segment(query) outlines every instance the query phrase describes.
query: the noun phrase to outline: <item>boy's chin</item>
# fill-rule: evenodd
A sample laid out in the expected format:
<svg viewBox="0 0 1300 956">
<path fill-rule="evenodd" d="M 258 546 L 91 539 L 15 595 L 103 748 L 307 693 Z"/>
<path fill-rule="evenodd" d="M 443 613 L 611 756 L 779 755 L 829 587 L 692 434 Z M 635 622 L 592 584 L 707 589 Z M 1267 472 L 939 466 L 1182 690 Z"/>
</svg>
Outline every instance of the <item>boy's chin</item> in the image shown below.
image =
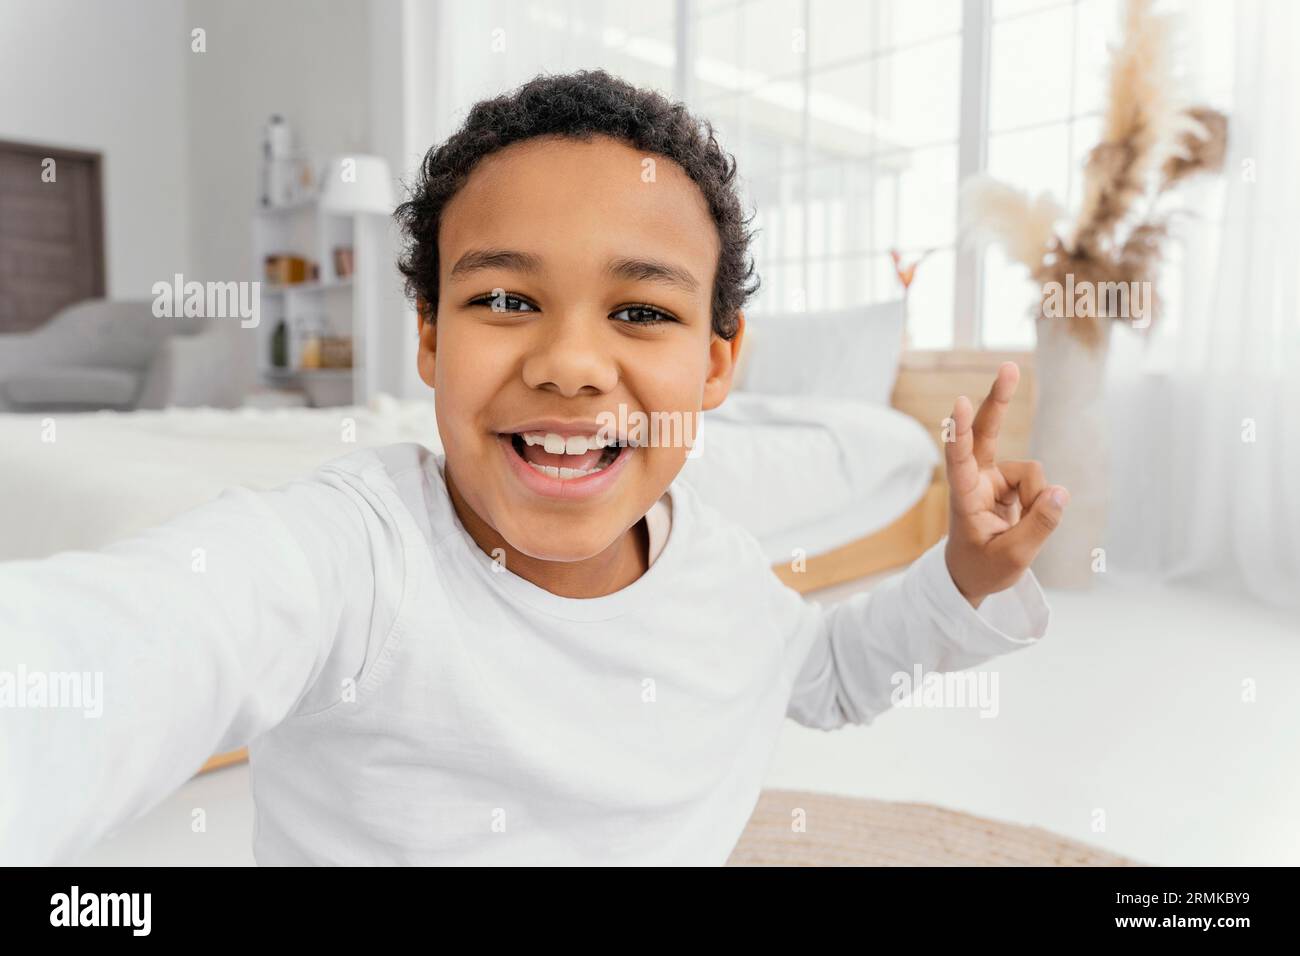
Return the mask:
<svg viewBox="0 0 1300 956">
<path fill-rule="evenodd" d="M 558 527 L 552 522 L 542 522 L 535 526 L 530 523 L 511 529 L 511 533 L 504 535 L 512 547 L 536 560 L 569 563 L 583 561 L 596 557 L 617 543 L 623 532 L 609 527 L 581 527 L 567 521 L 563 527 Z"/>
</svg>

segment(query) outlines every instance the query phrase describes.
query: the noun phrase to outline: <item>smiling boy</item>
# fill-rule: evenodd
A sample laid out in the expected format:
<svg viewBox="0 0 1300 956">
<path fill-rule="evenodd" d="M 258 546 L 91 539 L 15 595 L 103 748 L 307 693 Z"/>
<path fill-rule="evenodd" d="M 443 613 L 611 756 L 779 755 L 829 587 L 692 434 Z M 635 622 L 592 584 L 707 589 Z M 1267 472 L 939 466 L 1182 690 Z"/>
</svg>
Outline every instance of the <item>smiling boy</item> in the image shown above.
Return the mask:
<svg viewBox="0 0 1300 956">
<path fill-rule="evenodd" d="M 689 451 L 685 441 L 626 443 L 600 424 L 619 414 L 694 416 L 725 401 L 744 334 L 743 302 L 754 289 L 731 159 L 684 109 L 599 72 L 539 78 L 507 96 L 475 105 L 461 130 L 427 155 L 400 218 L 409 240 L 401 266 L 419 308 L 419 374 L 433 390 L 443 456 L 413 444 L 356 452 L 274 492 L 235 489 L 159 528 L 100 551 L 0 566 L 0 651 L 28 668 L 104 672 L 103 719 L 85 722 L 72 713 L 0 713 L 9 747 L 1 752 L 0 858 L 10 863 L 65 859 L 180 786 L 210 753 L 250 744 L 256 816 L 255 853 L 259 863 L 724 863 L 753 809 L 784 718 L 823 728 L 867 722 L 888 707 L 896 672 L 959 670 L 1034 641 L 1045 632 L 1048 611 L 1027 567 L 1068 501 L 1034 463 L 995 462 L 997 426 L 1016 385 L 1016 367 L 1005 365 L 978 415 L 958 398 L 948 456 L 952 532 L 901 576 L 836 606 L 806 602 L 775 578 L 753 536 L 723 520 L 677 478 Z M 205 550 L 204 572 L 192 569 L 193 548 Z"/>
</svg>

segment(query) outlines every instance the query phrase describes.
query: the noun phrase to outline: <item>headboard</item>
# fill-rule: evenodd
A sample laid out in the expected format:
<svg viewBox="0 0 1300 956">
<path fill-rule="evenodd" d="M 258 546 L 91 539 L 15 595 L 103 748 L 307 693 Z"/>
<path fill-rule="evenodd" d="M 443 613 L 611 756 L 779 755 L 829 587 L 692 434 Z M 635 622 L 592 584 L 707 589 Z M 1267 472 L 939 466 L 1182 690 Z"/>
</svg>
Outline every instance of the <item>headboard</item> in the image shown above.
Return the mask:
<svg viewBox="0 0 1300 956">
<path fill-rule="evenodd" d="M 1036 394 L 1036 379 L 1032 352 L 952 350 L 947 351 L 911 351 L 903 355 L 891 402 L 892 406 L 921 422 L 939 444 L 943 422 L 950 415 L 957 395 L 966 394 L 976 409 L 991 386 L 1001 364 L 1011 360 L 1019 366 L 1021 373 L 1020 384 L 1005 417 L 999 436 L 999 457 L 1005 459 L 1028 458 L 1029 440 Z"/>
</svg>

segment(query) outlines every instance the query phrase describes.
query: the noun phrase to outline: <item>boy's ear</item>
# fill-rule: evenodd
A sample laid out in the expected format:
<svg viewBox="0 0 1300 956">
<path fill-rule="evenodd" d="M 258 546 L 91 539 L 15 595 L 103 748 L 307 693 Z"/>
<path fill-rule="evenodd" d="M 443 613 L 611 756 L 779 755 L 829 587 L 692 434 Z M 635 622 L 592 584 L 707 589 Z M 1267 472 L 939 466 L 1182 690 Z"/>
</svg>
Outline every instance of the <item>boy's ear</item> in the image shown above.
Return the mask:
<svg viewBox="0 0 1300 956">
<path fill-rule="evenodd" d="M 417 358 L 417 368 L 420 378 L 431 388 L 435 387 L 436 347 L 436 324 L 433 310 L 425 300 L 417 298 L 416 305 L 419 342 Z"/>
<path fill-rule="evenodd" d="M 737 316 L 737 332 L 729 341 L 717 335 L 712 336 L 710 344 L 710 365 L 708 377 L 705 382 L 702 406 L 702 410 L 709 410 L 719 407 L 730 392 L 741 352 L 745 331 L 745 319 L 743 311 L 738 311 Z"/>
</svg>

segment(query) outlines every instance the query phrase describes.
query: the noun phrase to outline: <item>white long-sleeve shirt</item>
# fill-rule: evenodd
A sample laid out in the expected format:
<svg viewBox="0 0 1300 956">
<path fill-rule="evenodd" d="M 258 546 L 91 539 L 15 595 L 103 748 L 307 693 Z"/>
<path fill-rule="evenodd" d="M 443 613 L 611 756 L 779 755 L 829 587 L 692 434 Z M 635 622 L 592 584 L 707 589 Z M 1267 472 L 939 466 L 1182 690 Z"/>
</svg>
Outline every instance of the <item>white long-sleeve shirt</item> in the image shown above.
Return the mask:
<svg viewBox="0 0 1300 956">
<path fill-rule="evenodd" d="M 263 864 L 507 863 L 723 863 L 752 813 L 784 717 L 821 729 L 869 721 L 889 706 L 894 674 L 963 669 L 1036 640 L 1046 631 L 1047 608 L 1032 575 L 973 609 L 952 584 L 939 544 L 898 577 L 838 605 L 807 602 L 773 576 L 756 540 L 706 506 L 681 480 L 670 487 L 671 530 L 646 574 L 617 593 L 586 600 L 556 596 L 501 567 L 474 544 L 451 507 L 438 455 L 411 444 L 358 452 L 326 465 L 310 478 L 264 493 L 238 488 L 155 529 L 98 551 L 0 565 L 0 674 L 25 674 L 27 703 L 0 700 L 0 863 L 64 861 L 154 805 L 193 774 L 209 755 L 249 744 L 256 815 L 254 856 Z M 32 705 L 35 674 L 68 693 L 68 674 L 103 677 L 99 708 Z"/>
</svg>

